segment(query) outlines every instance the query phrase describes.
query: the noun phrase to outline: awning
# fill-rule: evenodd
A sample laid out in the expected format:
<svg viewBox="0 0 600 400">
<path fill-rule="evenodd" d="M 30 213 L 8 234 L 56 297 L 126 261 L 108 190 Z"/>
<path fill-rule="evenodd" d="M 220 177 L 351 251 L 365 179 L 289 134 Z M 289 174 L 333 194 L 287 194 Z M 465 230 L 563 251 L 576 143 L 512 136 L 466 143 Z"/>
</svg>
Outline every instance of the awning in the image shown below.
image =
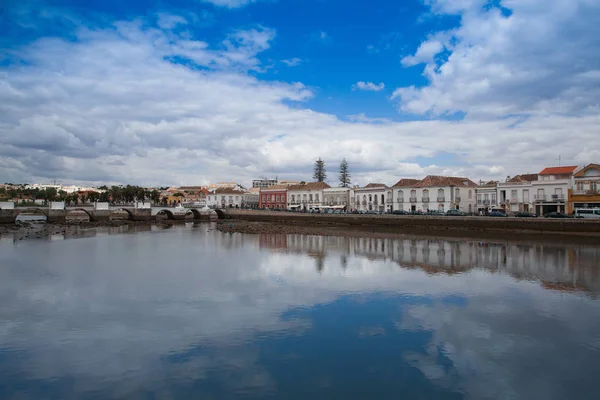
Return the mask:
<svg viewBox="0 0 600 400">
<path fill-rule="evenodd" d="M 298 208 L 301 206 L 299 205 L 290 205 L 289 208 Z"/>
<path fill-rule="evenodd" d="M 346 205 L 334 205 L 332 206 L 323 206 L 320 208 L 337 209 L 342 209 L 346 208 Z"/>
</svg>

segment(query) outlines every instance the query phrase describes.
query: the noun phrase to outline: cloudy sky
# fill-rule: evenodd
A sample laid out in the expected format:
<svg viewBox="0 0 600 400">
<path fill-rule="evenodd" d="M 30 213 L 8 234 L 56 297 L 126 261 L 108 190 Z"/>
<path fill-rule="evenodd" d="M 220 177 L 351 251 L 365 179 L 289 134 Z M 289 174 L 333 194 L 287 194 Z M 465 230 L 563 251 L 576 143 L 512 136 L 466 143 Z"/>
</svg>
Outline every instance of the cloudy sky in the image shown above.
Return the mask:
<svg viewBox="0 0 600 400">
<path fill-rule="evenodd" d="M 461 174 L 477 180 L 537 171 L 560 163 L 576 165 L 600 161 L 600 3 L 596 0 L 462 0 L 380 0 L 163 0 L 159 1 L 73 0 L 4 0 L 0 12 L 0 182 L 50 181 L 158 185 L 201 184 L 232 179 L 246 185 L 255 177 L 274 177 L 309 180 L 315 158 L 327 160 L 330 184 L 336 184 L 337 167 L 343 156 L 349 161 L 354 183 L 381 181 L 390 184 L 403 177 L 420 178 L 427 174 Z"/>
</svg>

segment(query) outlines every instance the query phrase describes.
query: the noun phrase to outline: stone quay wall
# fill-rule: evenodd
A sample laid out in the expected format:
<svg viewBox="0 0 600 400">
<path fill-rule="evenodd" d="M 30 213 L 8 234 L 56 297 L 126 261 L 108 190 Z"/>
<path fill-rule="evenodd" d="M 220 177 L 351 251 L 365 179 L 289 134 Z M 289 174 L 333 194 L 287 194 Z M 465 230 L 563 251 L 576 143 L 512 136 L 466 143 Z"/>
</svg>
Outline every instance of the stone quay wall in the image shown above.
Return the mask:
<svg viewBox="0 0 600 400">
<path fill-rule="evenodd" d="M 507 234 L 514 233 L 573 235 L 580 235 L 597 237 L 600 243 L 600 220 L 497 217 L 483 217 L 477 216 L 469 217 L 431 216 L 373 215 L 349 214 L 311 214 L 287 212 L 279 212 L 247 210 L 227 210 L 226 219 L 235 219 L 249 221 L 302 225 L 330 225 L 344 226 L 350 229 L 355 228 L 368 229 L 372 228 L 397 233 L 432 233 L 441 234 L 445 231 L 484 232 L 495 232 Z"/>
</svg>

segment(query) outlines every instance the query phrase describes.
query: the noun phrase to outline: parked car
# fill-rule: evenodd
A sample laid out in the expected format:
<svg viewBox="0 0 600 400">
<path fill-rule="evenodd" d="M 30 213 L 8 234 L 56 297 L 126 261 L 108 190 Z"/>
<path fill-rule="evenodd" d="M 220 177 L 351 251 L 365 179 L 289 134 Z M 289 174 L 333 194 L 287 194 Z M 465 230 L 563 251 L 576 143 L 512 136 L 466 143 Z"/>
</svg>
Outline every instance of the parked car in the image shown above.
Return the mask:
<svg viewBox="0 0 600 400">
<path fill-rule="evenodd" d="M 537 217 L 536 215 L 530 212 L 517 212 L 515 215 L 515 217 L 524 218 L 533 218 Z"/>
<path fill-rule="evenodd" d="M 417 211 L 419 210 L 415 211 L 411 211 L 410 214 L 413 215 L 423 215 L 425 214 L 421 211 Z"/>
<path fill-rule="evenodd" d="M 444 214 L 444 212 L 437 210 L 428 210 L 426 214 L 428 215 L 435 216 L 443 216 Z"/>
<path fill-rule="evenodd" d="M 448 210 L 445 215 L 448 216 L 466 216 L 466 213 L 459 211 L 461 210 L 452 209 L 450 210 Z"/>
<path fill-rule="evenodd" d="M 392 214 L 397 215 L 408 215 L 411 214 L 407 211 L 403 210 L 394 210 L 392 213 Z"/>
<path fill-rule="evenodd" d="M 551 212 L 544 215 L 545 218 L 574 218 L 574 216 L 570 215 L 560 212 Z"/>
<path fill-rule="evenodd" d="M 497 211 L 492 211 L 487 215 L 490 217 L 507 217 L 507 214 L 503 213 L 505 212 Z"/>
</svg>

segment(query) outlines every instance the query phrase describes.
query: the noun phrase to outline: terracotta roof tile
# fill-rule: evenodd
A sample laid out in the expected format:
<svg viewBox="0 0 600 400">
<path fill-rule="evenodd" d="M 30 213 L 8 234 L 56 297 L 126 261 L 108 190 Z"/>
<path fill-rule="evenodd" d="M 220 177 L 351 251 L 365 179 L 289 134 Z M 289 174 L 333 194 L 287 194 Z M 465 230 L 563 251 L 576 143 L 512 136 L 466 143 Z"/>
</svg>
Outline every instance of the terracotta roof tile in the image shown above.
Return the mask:
<svg viewBox="0 0 600 400">
<path fill-rule="evenodd" d="M 539 175 L 559 175 L 572 174 L 577 168 L 577 166 L 564 166 L 562 167 L 550 167 L 546 168 L 539 173 Z"/>
<path fill-rule="evenodd" d="M 309 182 L 305 184 L 296 185 L 292 185 L 288 187 L 288 190 L 294 191 L 307 190 L 320 190 L 324 189 L 331 188 L 331 186 L 324 182 Z"/>
<path fill-rule="evenodd" d="M 514 183 L 523 182 L 528 182 L 537 181 L 538 177 L 538 174 L 520 174 L 510 179 L 508 182 Z"/>
<path fill-rule="evenodd" d="M 455 177 L 437 176 L 429 175 L 415 185 L 415 187 L 449 186 L 468 187 L 478 187 L 475 183 L 469 179 L 464 177 Z"/>
<path fill-rule="evenodd" d="M 395 187 L 410 187 L 415 185 L 420 181 L 416 179 L 411 179 L 403 178 L 405 179 L 400 179 L 397 183 L 392 186 Z"/>
<path fill-rule="evenodd" d="M 365 188 L 377 188 L 386 187 L 388 186 L 382 183 L 370 183 L 366 185 Z"/>
</svg>

